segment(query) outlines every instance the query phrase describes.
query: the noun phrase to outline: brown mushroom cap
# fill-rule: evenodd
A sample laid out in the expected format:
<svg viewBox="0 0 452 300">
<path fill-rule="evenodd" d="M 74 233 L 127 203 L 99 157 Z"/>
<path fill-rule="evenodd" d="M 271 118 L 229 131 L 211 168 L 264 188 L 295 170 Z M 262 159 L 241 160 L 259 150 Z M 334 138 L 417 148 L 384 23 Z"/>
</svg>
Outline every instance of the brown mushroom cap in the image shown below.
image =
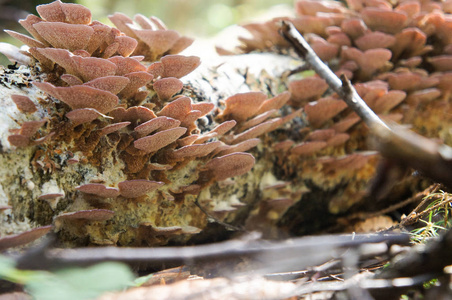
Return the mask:
<svg viewBox="0 0 452 300">
<path fill-rule="evenodd" d="M 102 184 L 96 183 L 90 183 L 88 184 L 87 184 L 76 187 L 76 189 L 84 193 L 90 194 L 98 196 L 105 198 L 114 198 L 118 196 L 119 196 L 119 192 L 118 188 L 108 187 Z"/>
<path fill-rule="evenodd" d="M 219 147 L 220 151 L 215 155 L 222 156 L 237 152 L 244 152 L 249 150 L 257 146 L 261 141 L 259 138 L 252 138 L 239 143 L 234 145 L 224 145 L 224 147 Z"/>
<path fill-rule="evenodd" d="M 225 110 L 221 113 L 222 117 L 236 120 L 238 122 L 242 122 L 256 114 L 261 106 L 267 98 L 265 94 L 261 92 L 250 92 L 246 93 L 241 93 L 234 95 L 230 97 L 225 100 Z"/>
<path fill-rule="evenodd" d="M 138 133 L 139 135 L 144 136 L 149 134 L 157 130 L 165 130 L 177 127 L 181 124 L 181 121 L 168 117 L 164 116 L 160 116 L 160 117 L 155 118 L 143 123 L 138 126 L 134 128 L 134 131 Z"/>
<path fill-rule="evenodd" d="M 49 226 L 38 227 L 24 232 L 16 235 L 12 235 L 8 236 L 0 237 L 0 251 L 13 247 L 24 245 L 33 241 L 45 235 L 51 230 L 52 226 L 48 225 Z"/>
<path fill-rule="evenodd" d="M 113 94 L 117 94 L 123 90 L 130 82 L 129 78 L 121 76 L 105 76 L 107 77 L 102 77 L 94 79 L 83 84 L 85 85 L 93 87 L 102 90 L 107 91 Z"/>
<path fill-rule="evenodd" d="M 322 98 L 317 101 L 309 103 L 304 107 L 304 109 L 307 115 L 308 119 L 310 123 L 313 127 L 319 127 L 332 118 L 338 114 L 347 107 L 346 103 L 341 100 L 337 100 L 330 97 L 326 98 Z"/>
<path fill-rule="evenodd" d="M 78 4 L 64 3 L 58 0 L 53 2 L 49 4 L 41 5 L 37 5 L 36 9 L 41 17 L 47 21 L 52 22 L 64 22 L 76 24 L 91 24 L 91 13 L 89 9 L 83 6 Z"/>
<path fill-rule="evenodd" d="M 161 58 L 161 62 L 163 65 L 164 71 L 162 77 L 171 77 L 180 78 L 190 73 L 200 65 L 200 58 L 196 56 L 192 56 L 172 55 L 167 55 Z"/>
<path fill-rule="evenodd" d="M 274 129 L 275 125 L 280 123 L 281 119 L 277 118 L 278 119 L 273 119 L 257 125 L 239 134 L 234 136 L 232 143 L 232 144 L 236 144 L 246 140 L 251 139 L 257 137 Z"/>
<path fill-rule="evenodd" d="M 314 154 L 327 146 L 327 142 L 323 141 L 314 141 L 310 142 L 306 142 L 299 144 L 295 145 L 290 151 L 291 154 L 302 156 L 310 156 Z"/>
<path fill-rule="evenodd" d="M 289 86 L 289 90 L 291 94 L 291 99 L 296 103 L 301 103 L 315 99 L 321 96 L 328 88 L 328 84 L 323 79 L 316 77 L 310 77 L 290 82 Z"/>
<path fill-rule="evenodd" d="M 158 132 L 152 135 L 144 137 L 134 141 L 134 146 L 139 149 L 148 153 L 154 152 L 174 142 L 186 132 L 187 128 L 180 127 L 176 127 Z"/>
<path fill-rule="evenodd" d="M 34 82 L 33 84 L 42 90 L 70 106 L 72 109 L 87 108 L 93 108 L 102 113 L 106 113 L 110 111 L 118 105 L 118 97 L 110 92 L 101 90 L 88 86 L 83 85 L 81 86 L 61 87 L 57 87 L 45 82 Z"/>
<path fill-rule="evenodd" d="M 93 121 L 99 117 L 107 117 L 96 110 L 92 108 L 82 108 L 80 109 L 76 109 L 69 112 L 64 115 L 71 120 L 74 124 L 81 124 Z"/>
<path fill-rule="evenodd" d="M 68 49 L 69 51 L 73 51 L 82 49 L 86 48 L 94 31 L 90 26 L 77 24 L 70 24 L 59 22 L 40 22 L 33 25 L 36 31 L 51 45 L 56 48 Z"/>
<path fill-rule="evenodd" d="M 398 32 L 403 29 L 406 25 L 407 19 L 407 15 L 403 12 L 393 11 L 377 8 L 372 7 L 368 7 L 361 10 L 361 15 L 363 20 L 369 28 L 375 31 L 381 31 L 387 33 L 394 34 Z"/>
<path fill-rule="evenodd" d="M 392 35 L 391 35 L 376 31 L 372 32 L 369 32 L 360 37 L 354 41 L 358 48 L 363 51 L 371 49 L 380 48 L 388 48 L 394 45 L 396 41 L 396 38 Z"/>
<path fill-rule="evenodd" d="M 12 145 L 18 147 L 26 147 L 30 145 L 31 145 L 31 140 L 29 137 L 19 134 L 8 135 L 8 142 Z"/>
<path fill-rule="evenodd" d="M 167 78 L 163 78 L 158 80 L 154 82 L 153 87 L 153 88 L 156 92 L 159 98 L 160 99 L 166 101 L 168 100 L 183 88 L 183 82 L 178 79 L 173 77 L 169 77 Z"/>
<path fill-rule="evenodd" d="M 165 183 L 161 182 L 158 182 L 141 179 L 135 180 L 129 180 L 118 183 L 118 186 L 121 196 L 127 198 L 135 198 L 143 196 L 152 191 L 157 189 Z"/>
<path fill-rule="evenodd" d="M 120 123 L 116 123 L 108 125 L 102 128 L 101 131 L 102 135 L 106 135 L 119 130 L 126 127 L 132 123 L 130 122 L 118 122 Z"/>
<path fill-rule="evenodd" d="M 180 159 L 190 157 L 190 158 L 203 157 L 208 155 L 216 149 L 221 145 L 221 141 L 213 141 L 215 142 L 211 142 L 203 144 L 196 144 L 188 145 L 178 149 L 174 150 L 170 153 L 170 157 L 176 159 Z"/>
<path fill-rule="evenodd" d="M 265 100 L 261 105 L 257 111 L 256 114 L 257 115 L 261 114 L 267 111 L 269 111 L 275 109 L 277 110 L 284 106 L 289 100 L 291 95 L 290 96 L 290 92 L 286 91 L 272 98 Z"/>
<path fill-rule="evenodd" d="M 22 95 L 11 95 L 11 97 L 13 101 L 16 105 L 18 109 L 22 112 L 27 113 L 32 113 L 37 111 L 36 105 L 34 103 L 29 97 Z"/>
<path fill-rule="evenodd" d="M 92 209 L 90 210 L 84 210 L 73 212 L 63 213 L 59 215 L 54 219 L 59 220 L 77 220 L 98 221 L 105 221 L 110 219 L 114 217 L 115 212 L 110 210 L 104 209 Z"/>
<path fill-rule="evenodd" d="M 219 181 L 224 180 L 231 177 L 239 176 L 246 173 L 251 170 L 254 165 L 255 161 L 254 157 L 250 154 L 246 153 L 238 152 L 215 158 L 208 162 L 203 168 L 204 169 L 210 171 L 212 175 L 215 179 Z"/>
<path fill-rule="evenodd" d="M 147 45 L 152 53 L 152 60 L 154 60 L 159 56 L 160 56 L 169 50 L 173 46 L 180 36 L 177 31 L 171 30 L 160 30 L 138 29 L 134 29 L 130 26 L 136 36 L 143 42 Z"/>
<path fill-rule="evenodd" d="M 190 98 L 185 96 L 177 99 L 165 105 L 160 112 L 157 113 L 158 116 L 165 116 L 180 120 L 182 121 L 182 120 L 192 109 L 192 103 Z"/>
</svg>

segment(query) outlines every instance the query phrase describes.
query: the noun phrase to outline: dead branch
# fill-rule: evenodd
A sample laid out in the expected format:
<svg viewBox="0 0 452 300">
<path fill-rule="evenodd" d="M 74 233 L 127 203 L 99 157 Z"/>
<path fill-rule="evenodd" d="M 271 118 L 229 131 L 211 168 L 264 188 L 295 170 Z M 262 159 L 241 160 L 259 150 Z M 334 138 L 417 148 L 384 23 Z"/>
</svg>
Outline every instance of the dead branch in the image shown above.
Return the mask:
<svg viewBox="0 0 452 300">
<path fill-rule="evenodd" d="M 297 54 L 309 64 L 316 73 L 327 82 L 331 89 L 335 91 L 360 117 L 368 126 L 372 134 L 377 137 L 378 143 L 377 147 L 383 156 L 404 165 L 409 166 L 420 171 L 427 176 L 444 184 L 450 187 L 452 186 L 452 148 L 446 145 L 441 145 L 427 138 L 405 129 L 398 125 L 393 125 L 389 126 L 384 122 L 372 111 L 358 94 L 349 81 L 343 74 L 340 80 L 325 63 L 324 64 L 302 36 L 290 22 L 283 21 L 280 31 L 282 35 L 294 48 Z"/>
<path fill-rule="evenodd" d="M 339 235 L 304 237 L 281 241 L 273 241 L 257 240 L 255 236 L 247 239 L 237 239 L 219 243 L 188 247 L 136 248 L 101 247 L 97 248 L 51 249 L 51 242 L 27 253 L 17 259 L 19 267 L 25 269 L 51 269 L 64 267 L 70 265 L 89 265 L 101 262 L 110 261 L 124 262 L 130 264 L 146 264 L 152 267 L 160 267 L 164 265 L 195 265 L 200 266 L 206 263 L 218 265 L 218 263 L 232 261 L 238 258 L 244 258 L 264 262 L 261 271 L 265 273 L 289 271 L 296 271 L 306 267 L 321 263 L 330 259 L 349 247 L 357 248 L 365 244 L 387 243 L 388 244 L 409 244 L 409 236 L 405 234 L 395 234 L 383 235 L 376 234 L 372 235 Z M 385 252 L 388 246 L 382 248 L 376 247 Z M 361 254 L 368 256 L 367 252 Z"/>
</svg>

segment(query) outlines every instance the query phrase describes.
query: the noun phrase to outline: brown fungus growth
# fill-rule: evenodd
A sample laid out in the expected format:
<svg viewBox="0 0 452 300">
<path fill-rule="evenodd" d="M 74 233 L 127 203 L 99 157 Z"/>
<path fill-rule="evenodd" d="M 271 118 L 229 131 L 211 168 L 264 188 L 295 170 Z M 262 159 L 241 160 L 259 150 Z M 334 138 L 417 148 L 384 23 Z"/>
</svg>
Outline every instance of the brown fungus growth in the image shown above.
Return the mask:
<svg viewBox="0 0 452 300">
<path fill-rule="evenodd" d="M 215 158 L 208 163 L 203 167 L 204 176 L 209 175 L 210 180 L 214 179 L 219 181 L 227 179 L 227 178 L 241 175 L 249 171 L 253 167 L 255 160 L 251 154 L 238 152 L 236 153 L 230 154 Z M 201 179 L 203 177 L 200 175 Z"/>
<path fill-rule="evenodd" d="M 14 102 L 19 110 L 22 112 L 27 113 L 33 113 L 37 111 L 37 109 L 34 103 L 30 99 L 29 97 L 22 95 L 12 95 L 11 97 Z"/>
<path fill-rule="evenodd" d="M 136 148 L 148 153 L 154 152 L 174 142 L 185 133 L 188 129 L 181 127 L 177 127 L 158 132 L 152 135 L 141 138 L 135 141 L 134 145 Z"/>
<path fill-rule="evenodd" d="M 52 228 L 52 226 L 44 226 L 40 227 L 37 227 L 19 234 L 12 235 L 0 237 L 0 251 L 10 248 L 24 245 L 34 241 L 34 240 L 38 239 L 48 233 Z"/>
<path fill-rule="evenodd" d="M 116 245 L 123 246 L 147 246 L 196 243 L 198 238 L 210 239 L 208 216 L 194 202 L 223 222 L 262 230 L 266 237 L 281 237 L 281 230 L 286 234 L 311 234 L 336 223 L 336 212 L 345 213 L 362 203 L 367 183 L 375 173 L 378 155 L 368 153 L 367 128 L 328 87 L 327 83 L 310 72 L 295 75 L 289 70 L 294 62 L 287 43 L 277 32 L 279 20 L 291 20 L 334 71 L 349 76 L 362 98 L 382 117 L 407 124 L 416 130 L 449 143 L 452 139 L 446 129 L 451 115 L 449 101 L 452 79 L 448 59 L 452 52 L 449 16 L 440 9 L 405 2 L 347 0 L 348 6 L 341 2 L 303 0 L 296 2 L 296 15 L 244 26 L 252 35 L 242 39 L 241 52 L 252 51 L 256 53 L 229 57 L 219 63 L 205 59 L 201 69 L 199 57 L 177 55 L 193 41 L 168 28 L 158 18 L 136 15 L 133 19 L 118 13 L 110 17 L 116 28 L 91 19 L 91 13 L 82 6 L 57 2 L 37 8 L 40 16 L 29 16 L 20 22 L 31 36 L 8 32 L 30 48 L 9 48 L 9 56 L 19 63 L 16 69 L 0 68 L 1 92 L 6 86 L 4 125 L 1 129 L 2 149 L 0 156 L 8 173 L 0 173 L 0 184 L 11 208 L 1 212 L 8 216 L 1 220 L 0 233 L 11 235 L 33 227 L 55 224 L 60 246 Z M 48 207 L 52 196 L 65 193 L 54 207 Z M 278 51 L 278 55 L 257 54 L 268 49 Z M 325 217 L 319 219 L 314 212 L 321 211 Z M 408 183 L 421 179 L 409 178 Z"/>
<path fill-rule="evenodd" d="M 165 183 L 161 182 L 157 182 L 146 180 L 140 179 L 135 180 L 131 180 L 120 182 L 118 184 L 120 195 L 126 198 L 135 198 L 143 196 L 148 193 L 157 189 Z"/>
<path fill-rule="evenodd" d="M 87 184 L 76 187 L 76 189 L 84 193 L 90 194 L 106 198 L 115 198 L 119 196 L 120 192 L 117 188 L 106 187 L 105 185 L 98 183 L 91 183 Z"/>
<path fill-rule="evenodd" d="M 74 212 L 63 213 L 57 216 L 56 217 L 57 220 L 68 220 L 66 221 L 75 220 L 99 221 L 105 221 L 111 219 L 114 215 L 114 211 L 103 209 L 94 209 L 90 210 L 86 210 Z"/>
<path fill-rule="evenodd" d="M 128 36 L 137 40 L 137 46 L 132 55 L 143 55 L 147 61 L 155 61 L 167 54 L 177 54 L 192 44 L 193 40 L 187 37 L 181 36 L 175 31 L 167 29 L 161 20 L 155 17 L 146 18 L 144 15 L 137 14 L 133 20 L 121 13 L 116 13 L 113 15 L 109 16 L 109 18 L 113 24 Z"/>
<path fill-rule="evenodd" d="M 169 77 L 167 78 L 163 78 L 158 80 L 153 83 L 153 88 L 156 92 L 159 98 L 165 101 L 167 101 L 173 96 L 181 90 L 183 86 L 183 84 L 180 80 L 176 78 Z"/>
</svg>

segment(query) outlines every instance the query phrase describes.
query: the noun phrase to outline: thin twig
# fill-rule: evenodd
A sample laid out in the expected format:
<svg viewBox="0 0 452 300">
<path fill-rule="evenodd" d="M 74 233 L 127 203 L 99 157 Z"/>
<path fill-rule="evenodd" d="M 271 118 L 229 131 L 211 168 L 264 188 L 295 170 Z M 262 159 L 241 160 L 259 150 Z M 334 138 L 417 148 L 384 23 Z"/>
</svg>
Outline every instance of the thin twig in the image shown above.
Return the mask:
<svg viewBox="0 0 452 300">
<path fill-rule="evenodd" d="M 219 224 L 226 228 L 226 229 L 234 231 L 246 231 L 243 229 L 238 227 L 221 221 L 217 218 L 210 214 L 205 208 L 201 206 L 197 198 L 194 202 L 197 207 L 209 218 L 213 220 L 214 222 Z"/>
<path fill-rule="evenodd" d="M 400 224 L 401 226 L 405 226 L 410 225 L 415 223 L 428 214 L 432 211 L 433 211 L 441 207 L 446 205 L 451 202 L 452 202 L 452 197 L 446 197 L 446 199 L 441 201 L 437 204 L 429 208 L 428 208 L 423 211 L 419 213 L 415 210 L 406 217 L 408 218 L 403 219 Z M 423 201 L 422 205 L 417 206 L 422 207 L 425 202 L 429 200 L 433 201 L 438 199 L 433 199 L 427 198 Z M 444 199 L 444 195 L 442 198 Z"/>
<path fill-rule="evenodd" d="M 283 21 L 280 30 L 281 34 L 294 48 L 297 54 L 308 63 L 317 74 L 326 81 L 329 86 L 352 108 L 369 127 L 371 131 L 378 139 L 378 143 L 377 147 L 382 155 L 403 165 L 409 166 L 420 171 L 424 174 L 433 179 L 443 183 L 448 186 L 452 187 L 452 148 L 446 145 L 440 145 L 433 141 L 405 129 L 398 125 L 393 125 L 390 127 L 384 122 L 372 111 L 358 94 L 349 81 L 343 74 L 340 80 L 325 63 L 324 64 L 302 36 L 291 23 L 287 21 Z"/>
<path fill-rule="evenodd" d="M 426 189 L 405 200 L 389 206 L 381 210 L 373 212 L 367 213 L 359 212 L 346 217 L 345 219 L 348 220 L 360 219 L 363 220 L 378 216 L 387 214 L 396 210 L 404 207 L 409 204 L 414 203 L 420 201 L 427 196 L 439 190 L 442 184 L 435 183 L 430 186 Z M 410 214 L 418 211 L 414 210 Z"/>
</svg>

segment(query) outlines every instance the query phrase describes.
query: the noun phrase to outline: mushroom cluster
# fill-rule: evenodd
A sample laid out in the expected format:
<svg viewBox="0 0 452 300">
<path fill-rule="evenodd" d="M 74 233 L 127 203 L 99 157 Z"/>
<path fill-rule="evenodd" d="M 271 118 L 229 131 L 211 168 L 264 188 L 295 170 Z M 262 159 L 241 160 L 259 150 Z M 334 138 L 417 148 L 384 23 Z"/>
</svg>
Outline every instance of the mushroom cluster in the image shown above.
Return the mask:
<svg viewBox="0 0 452 300">
<path fill-rule="evenodd" d="M 265 23 L 244 25 L 252 37 L 240 38 L 242 44 L 238 51 L 242 53 L 261 51 L 273 51 L 287 53 L 288 43 L 277 33 L 280 20 L 289 20 L 303 35 L 317 54 L 337 75 L 344 74 L 351 80 L 359 94 L 374 112 L 386 121 L 406 124 L 422 135 L 438 139 L 447 144 L 452 144 L 451 130 L 450 79 L 452 75 L 452 39 L 451 1 L 424 1 L 347 0 L 343 2 L 333 1 L 299 0 L 295 2 L 296 17 L 274 19 Z M 308 126 L 300 130 L 300 136 L 281 141 L 275 148 L 285 158 L 289 153 L 298 167 L 287 170 L 287 174 L 299 173 L 305 182 L 315 182 L 315 187 L 336 186 L 330 182 L 345 181 L 350 177 L 368 180 L 375 170 L 376 154 L 370 151 L 365 137 L 368 130 L 336 94 L 332 94 L 324 80 L 315 75 L 291 80 L 288 84 L 288 89 L 291 93 L 289 104 L 296 108 L 303 108 L 303 116 Z M 330 212 L 343 212 L 363 198 L 364 185 L 349 185 L 337 196 L 328 201 Z M 285 226 L 295 226 L 287 213 Z"/>
<path fill-rule="evenodd" d="M 207 223 L 207 218 L 194 204 L 194 197 L 214 183 L 247 173 L 255 163 L 253 155 L 244 152 L 257 146 L 260 141 L 259 136 L 274 130 L 298 115 L 299 110 L 280 118 L 278 111 L 290 98 L 288 91 L 269 99 L 264 93 L 252 92 L 235 95 L 225 100 L 226 107 L 216 119 L 216 126 L 199 126 L 207 117 L 213 118 L 214 104 L 195 100 L 184 94 L 189 88 L 180 79 L 200 66 L 200 58 L 193 56 L 187 57 L 176 54 L 191 44 L 192 40 L 166 28 L 160 20 L 137 15 L 134 20 L 117 13 L 109 17 L 118 29 L 91 20 L 91 12 L 83 6 L 56 1 L 50 4 L 37 6 L 40 17 L 32 15 L 19 22 L 33 37 L 11 31 L 7 32 L 27 45 L 29 49 L 21 53 L 35 59 L 36 78 L 32 83 L 36 96 L 29 97 L 25 94 L 14 94 L 10 96 L 26 121 L 20 122 L 20 128 L 11 131 L 7 141 L 19 151 L 27 151 L 34 145 L 31 165 L 36 176 L 42 179 L 57 173 L 73 174 L 65 179 L 58 178 L 45 190 L 37 191 L 32 182 L 27 193 L 28 203 L 12 203 L 13 213 L 20 219 L 29 218 L 41 225 L 54 224 L 62 242 L 69 245 L 98 244 L 131 245 L 149 245 L 164 244 L 176 235 L 189 236 L 199 232 Z M 63 182 L 71 177 L 73 182 Z"/>
</svg>

